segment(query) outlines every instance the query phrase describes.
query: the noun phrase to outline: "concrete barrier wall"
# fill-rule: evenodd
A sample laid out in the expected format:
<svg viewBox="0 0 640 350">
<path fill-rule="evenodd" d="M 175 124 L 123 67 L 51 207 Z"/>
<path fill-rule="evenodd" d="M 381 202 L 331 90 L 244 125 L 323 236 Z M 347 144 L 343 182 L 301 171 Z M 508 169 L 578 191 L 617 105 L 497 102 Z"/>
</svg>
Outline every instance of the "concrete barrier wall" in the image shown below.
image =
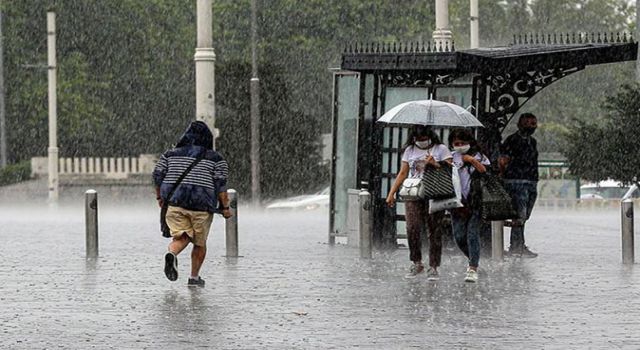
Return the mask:
<svg viewBox="0 0 640 350">
<path fill-rule="evenodd" d="M 60 175 L 71 174 L 76 175 L 92 175 L 103 174 L 111 178 L 121 178 L 126 177 L 130 174 L 151 174 L 158 158 L 154 155 L 148 154 L 142 154 L 138 157 L 75 157 L 71 158 L 65 157 L 59 158 L 58 170 Z M 34 177 L 48 175 L 48 161 L 47 157 L 33 157 L 31 160 L 31 176 Z"/>
</svg>

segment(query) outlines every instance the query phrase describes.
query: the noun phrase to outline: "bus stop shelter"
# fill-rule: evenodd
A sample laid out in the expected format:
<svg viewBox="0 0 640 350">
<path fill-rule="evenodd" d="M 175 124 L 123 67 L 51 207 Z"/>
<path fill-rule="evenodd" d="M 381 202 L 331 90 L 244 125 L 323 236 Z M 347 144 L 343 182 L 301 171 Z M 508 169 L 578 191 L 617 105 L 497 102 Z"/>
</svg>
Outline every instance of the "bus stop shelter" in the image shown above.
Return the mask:
<svg viewBox="0 0 640 350">
<path fill-rule="evenodd" d="M 515 37 L 511 45 L 501 47 L 481 48 L 456 51 L 454 47 L 436 47 L 430 43 L 378 44 L 374 43 L 358 44 L 345 48 L 340 69 L 334 72 L 333 148 L 331 185 L 329 242 L 334 244 L 336 236 L 346 236 L 355 229 L 353 204 L 354 194 L 363 187 L 372 193 L 372 223 L 374 243 L 377 247 L 396 247 L 397 239 L 404 234 L 404 208 L 401 202 L 394 208 L 387 208 L 385 199 L 400 167 L 402 147 L 409 131 L 405 128 L 376 125 L 375 121 L 388 110 L 403 102 L 432 98 L 470 108 L 486 128 L 478 129 L 480 142 L 488 152 L 490 157 L 495 161 L 504 129 L 522 105 L 543 88 L 566 76 L 583 70 L 585 66 L 636 60 L 638 44 L 625 34 L 580 34 L 530 35 Z M 444 140 L 448 137 L 448 129 L 436 130 Z"/>
</svg>

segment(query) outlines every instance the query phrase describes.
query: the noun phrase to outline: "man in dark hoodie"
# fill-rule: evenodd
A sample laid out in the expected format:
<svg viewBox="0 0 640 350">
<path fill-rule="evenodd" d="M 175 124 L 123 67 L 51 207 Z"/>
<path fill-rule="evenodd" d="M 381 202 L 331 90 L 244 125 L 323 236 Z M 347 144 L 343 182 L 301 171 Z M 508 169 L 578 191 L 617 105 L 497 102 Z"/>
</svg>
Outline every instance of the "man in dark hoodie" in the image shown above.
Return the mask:
<svg viewBox="0 0 640 350">
<path fill-rule="evenodd" d="M 537 127 L 537 117 L 530 113 L 523 113 L 520 117 L 518 123 L 518 131 L 507 137 L 501 145 L 501 155 L 499 159 L 500 172 L 504 178 L 505 188 L 510 194 L 519 218 L 512 220 L 509 254 L 529 258 L 536 258 L 538 254 L 530 250 L 525 244 L 525 223 L 530 218 L 537 196 L 538 170 L 538 158 L 537 141 L 532 136 Z"/>
<path fill-rule="evenodd" d="M 193 246 L 191 257 L 191 273 L 187 285 L 204 287 L 205 281 L 198 275 L 206 254 L 206 242 L 214 212 L 220 207 L 223 216 L 227 219 L 231 216 L 226 188 L 228 169 L 227 163 L 219 153 L 213 150 L 213 135 L 205 123 L 200 120 L 191 123 L 175 147 L 162 155 L 156 165 L 153 174 L 157 198 L 160 208 L 166 201 L 169 205 L 166 216 L 166 222 L 171 232 L 172 240 L 165 255 L 165 274 L 171 282 L 178 279 L 177 256 L 191 242 Z M 192 163 L 199 159 L 201 160 L 188 172 L 169 199 L 168 197 L 178 179 Z"/>
</svg>

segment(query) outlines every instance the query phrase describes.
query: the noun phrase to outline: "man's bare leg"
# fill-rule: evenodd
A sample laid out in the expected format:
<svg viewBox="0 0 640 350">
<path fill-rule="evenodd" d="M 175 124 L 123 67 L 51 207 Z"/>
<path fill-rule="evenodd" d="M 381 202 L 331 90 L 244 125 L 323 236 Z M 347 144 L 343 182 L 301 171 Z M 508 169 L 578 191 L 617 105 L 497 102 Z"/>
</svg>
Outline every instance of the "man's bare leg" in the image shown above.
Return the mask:
<svg viewBox="0 0 640 350">
<path fill-rule="evenodd" d="M 189 244 L 190 240 L 188 235 L 183 233 L 180 237 L 174 237 L 168 247 L 169 252 L 165 254 L 165 262 L 164 271 L 167 278 L 171 281 L 175 281 L 178 279 L 177 258 L 176 256 Z"/>
<path fill-rule="evenodd" d="M 168 247 L 168 251 L 172 253 L 177 256 L 178 254 L 186 248 L 190 241 L 189 237 L 187 234 L 183 234 L 178 238 L 174 237 Z"/>
<path fill-rule="evenodd" d="M 191 277 L 198 277 L 200 269 L 204 261 L 206 254 L 206 250 L 207 252 L 206 246 L 198 246 L 194 245 L 192 250 L 191 257 Z"/>
</svg>

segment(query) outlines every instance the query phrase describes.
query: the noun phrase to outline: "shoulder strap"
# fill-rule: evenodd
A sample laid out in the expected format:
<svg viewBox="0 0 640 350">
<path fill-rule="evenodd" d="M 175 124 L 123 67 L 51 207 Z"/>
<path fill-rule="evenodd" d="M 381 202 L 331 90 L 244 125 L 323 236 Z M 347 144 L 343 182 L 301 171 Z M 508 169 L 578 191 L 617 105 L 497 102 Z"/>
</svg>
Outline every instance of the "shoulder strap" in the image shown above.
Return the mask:
<svg viewBox="0 0 640 350">
<path fill-rule="evenodd" d="M 203 154 L 198 156 L 189 166 L 178 178 L 175 183 L 174 186 L 169 193 L 167 197 L 167 202 L 170 200 L 179 185 L 193 168 L 203 159 L 206 152 L 203 152 Z"/>
</svg>

